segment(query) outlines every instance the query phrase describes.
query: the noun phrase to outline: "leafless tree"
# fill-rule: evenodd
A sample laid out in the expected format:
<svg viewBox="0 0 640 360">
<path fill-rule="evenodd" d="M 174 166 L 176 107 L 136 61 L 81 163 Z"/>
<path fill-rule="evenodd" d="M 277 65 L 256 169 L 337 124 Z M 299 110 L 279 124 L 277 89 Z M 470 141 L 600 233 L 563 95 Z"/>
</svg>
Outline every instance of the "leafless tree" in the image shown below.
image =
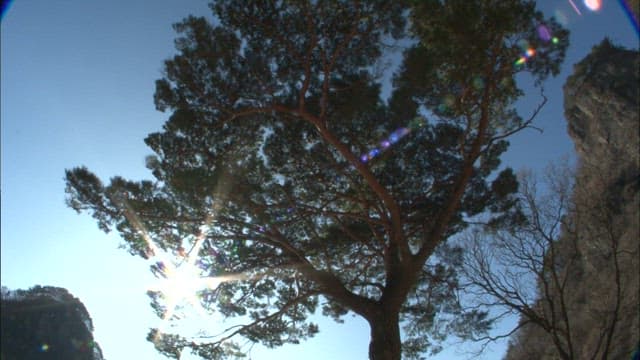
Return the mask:
<svg viewBox="0 0 640 360">
<path fill-rule="evenodd" d="M 468 245 L 465 264 L 466 289 L 475 296 L 481 306 L 521 316 L 519 325 L 507 334 L 489 336 L 477 339 L 485 343 L 517 333 L 511 342 L 511 355 L 518 359 L 539 358 L 586 359 L 613 359 L 613 351 L 636 324 L 624 320 L 638 311 L 637 271 L 638 267 L 637 219 L 638 193 L 633 183 L 627 186 L 615 182 L 605 166 L 588 169 L 589 177 L 577 177 L 578 186 L 574 186 L 575 173 L 568 164 L 548 168 L 543 186 L 539 186 L 532 173 L 522 174 L 519 195 L 523 221 L 517 225 L 512 224 L 501 228 L 478 227 L 467 237 Z M 580 174 L 585 174 L 587 165 L 583 164 Z M 550 350 L 549 339 L 553 345 Z"/>
</svg>

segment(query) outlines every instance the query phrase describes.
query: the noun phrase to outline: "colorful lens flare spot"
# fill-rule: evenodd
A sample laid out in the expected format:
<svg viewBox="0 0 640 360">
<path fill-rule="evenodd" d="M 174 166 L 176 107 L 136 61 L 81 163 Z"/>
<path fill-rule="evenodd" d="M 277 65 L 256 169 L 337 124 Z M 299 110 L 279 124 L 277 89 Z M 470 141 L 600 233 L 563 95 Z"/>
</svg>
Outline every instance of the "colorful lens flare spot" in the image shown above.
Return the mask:
<svg viewBox="0 0 640 360">
<path fill-rule="evenodd" d="M 536 49 L 532 47 L 528 47 L 525 51 L 523 55 L 516 61 L 515 60 L 515 65 L 518 66 L 522 65 L 528 61 L 530 59 L 536 55 Z M 554 36 L 553 41 L 554 44 L 558 43 L 557 42 L 557 40 Z M 521 44 L 520 40 L 518 43 Z"/>
<path fill-rule="evenodd" d="M 552 39 L 552 43 L 554 44 L 558 44 L 559 43 L 559 39 L 557 37 L 553 37 Z"/>
<path fill-rule="evenodd" d="M 45 343 L 40 346 L 41 353 L 42 352 L 47 352 L 49 349 L 50 348 L 48 344 Z"/>
<path fill-rule="evenodd" d="M 391 133 L 388 138 L 383 140 L 379 143 L 382 150 L 378 148 L 374 148 L 370 150 L 366 153 L 360 156 L 360 160 L 362 163 L 366 163 L 379 155 L 393 144 L 397 143 L 399 140 L 408 134 L 413 130 L 420 128 L 426 123 L 425 119 L 421 117 L 415 117 L 409 124 L 409 128 L 403 127 L 400 128 Z"/>
<path fill-rule="evenodd" d="M 398 134 L 395 132 L 391 134 L 389 138 L 389 141 L 391 144 L 395 144 L 400 138 L 399 134 Z"/>
<path fill-rule="evenodd" d="M 598 11 L 601 9 L 602 5 L 602 1 L 600 0 L 584 0 L 584 3 L 587 8 L 592 11 Z"/>
<path fill-rule="evenodd" d="M 548 28 L 548 27 L 543 24 L 542 24 L 537 27 L 537 31 L 539 38 L 545 42 L 547 42 L 551 40 L 552 38 L 551 32 Z"/>
</svg>

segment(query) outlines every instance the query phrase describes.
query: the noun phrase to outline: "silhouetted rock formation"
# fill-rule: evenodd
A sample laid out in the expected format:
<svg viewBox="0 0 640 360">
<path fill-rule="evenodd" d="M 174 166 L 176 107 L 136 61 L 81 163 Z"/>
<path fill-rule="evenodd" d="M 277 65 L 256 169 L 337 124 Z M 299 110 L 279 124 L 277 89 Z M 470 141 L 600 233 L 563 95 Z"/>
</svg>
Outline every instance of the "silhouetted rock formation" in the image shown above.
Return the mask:
<svg viewBox="0 0 640 360">
<path fill-rule="evenodd" d="M 583 60 L 575 65 L 574 74 L 568 78 L 564 88 L 565 100 L 565 116 L 568 122 L 569 135 L 574 140 L 579 159 L 573 199 L 582 228 L 575 244 L 568 245 L 570 236 L 566 233 L 559 241 L 559 248 L 577 255 L 578 261 L 571 270 L 572 277 L 565 290 L 574 348 L 573 359 L 630 359 L 640 340 L 640 283 L 639 244 L 640 170 L 639 162 L 640 98 L 639 86 L 640 56 L 639 52 L 615 47 L 606 39 Z M 525 325 L 511 341 L 506 360 L 560 359 L 547 333 L 539 327 Z M 548 308 L 548 304 L 538 302 L 537 306 Z"/>
<path fill-rule="evenodd" d="M 1 335 L 0 358 L 4 360 L 103 360 L 101 349 L 94 340 L 92 335 L 93 327 L 91 319 L 84 305 L 64 288 L 36 286 L 28 290 L 19 290 L 11 291 L 3 286 L 1 297 Z"/>
</svg>

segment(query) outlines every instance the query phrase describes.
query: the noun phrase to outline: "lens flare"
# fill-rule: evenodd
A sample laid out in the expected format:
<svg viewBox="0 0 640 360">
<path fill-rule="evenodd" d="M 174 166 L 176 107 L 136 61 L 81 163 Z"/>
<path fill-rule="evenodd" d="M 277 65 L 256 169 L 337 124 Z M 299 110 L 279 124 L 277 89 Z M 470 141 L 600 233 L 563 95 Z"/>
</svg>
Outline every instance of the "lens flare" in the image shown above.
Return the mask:
<svg viewBox="0 0 640 360">
<path fill-rule="evenodd" d="M 546 42 L 550 41 L 552 37 L 551 32 L 547 26 L 543 24 L 542 24 L 537 27 L 537 31 L 539 38 L 545 42 Z"/>
<path fill-rule="evenodd" d="M 379 142 L 381 148 L 374 148 L 365 153 L 360 156 L 360 160 L 362 163 L 366 163 L 379 155 L 394 144 L 407 135 L 413 130 L 417 129 L 425 125 L 426 120 L 419 116 L 410 121 L 409 127 L 402 127 L 398 129 L 391 133 L 388 137 L 384 139 Z"/>
<path fill-rule="evenodd" d="M 145 243 L 147 248 L 145 252 L 146 256 L 156 258 L 155 264 L 151 266 L 152 272 L 158 279 L 158 283 L 147 289 L 151 291 L 160 292 L 166 303 L 166 311 L 162 316 L 162 320 L 171 320 L 177 309 L 187 303 L 201 315 L 206 315 L 200 300 L 199 293 L 206 289 L 216 289 L 222 282 L 243 280 L 247 277 L 242 274 L 230 274 L 218 276 L 203 276 L 203 267 L 199 259 L 200 253 L 204 242 L 214 221 L 214 216 L 218 211 L 219 201 L 209 210 L 189 251 L 185 250 L 184 246 L 179 245 L 174 255 L 157 247 L 151 238 L 144 224 L 129 203 L 126 197 L 120 203 L 128 221 L 138 232 Z M 216 197 L 223 197 L 229 189 L 218 189 Z"/>
<path fill-rule="evenodd" d="M 242 276 L 202 277 L 202 269 L 195 265 L 187 262 L 176 265 L 162 262 L 163 274 L 161 281 L 155 286 L 150 287 L 149 290 L 160 292 L 166 301 L 166 311 L 163 315 L 162 320 L 170 320 L 174 315 L 177 308 L 187 303 L 201 315 L 205 314 L 201 303 L 198 293 L 206 289 L 216 289 L 223 281 L 240 280 Z"/>
<path fill-rule="evenodd" d="M 574 0 L 568 0 L 572 7 L 575 11 L 577 14 L 581 16 L 582 14 L 579 9 L 573 1 Z"/>
<path fill-rule="evenodd" d="M 587 8 L 592 11 L 598 11 L 601 9 L 602 5 L 602 1 L 600 0 L 584 0 L 584 3 Z"/>
</svg>

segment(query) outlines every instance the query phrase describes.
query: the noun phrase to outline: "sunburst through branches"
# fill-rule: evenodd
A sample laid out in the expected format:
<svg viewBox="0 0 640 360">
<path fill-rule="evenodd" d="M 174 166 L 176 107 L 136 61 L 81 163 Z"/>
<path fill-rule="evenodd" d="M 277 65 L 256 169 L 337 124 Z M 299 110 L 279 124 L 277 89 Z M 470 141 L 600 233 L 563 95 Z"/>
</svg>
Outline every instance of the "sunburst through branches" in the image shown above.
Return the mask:
<svg viewBox="0 0 640 360">
<path fill-rule="evenodd" d="M 210 211 L 193 243 L 190 250 L 186 251 L 181 246 L 176 256 L 161 249 L 153 242 L 144 225 L 125 200 L 124 205 L 125 215 L 129 221 L 140 233 L 146 244 L 149 256 L 155 263 L 151 265 L 151 270 L 157 279 L 156 283 L 150 286 L 147 290 L 153 293 L 159 293 L 163 301 L 161 318 L 165 326 L 169 321 L 179 318 L 176 313 L 178 309 L 189 306 L 200 315 L 207 315 L 202 305 L 200 295 L 205 290 L 215 290 L 222 282 L 235 281 L 245 278 L 243 274 L 230 274 L 218 276 L 204 276 L 204 269 L 200 267 L 199 255 L 214 218 L 215 208 Z M 158 341 L 163 332 L 159 329 L 154 338 L 154 342 Z"/>
</svg>

